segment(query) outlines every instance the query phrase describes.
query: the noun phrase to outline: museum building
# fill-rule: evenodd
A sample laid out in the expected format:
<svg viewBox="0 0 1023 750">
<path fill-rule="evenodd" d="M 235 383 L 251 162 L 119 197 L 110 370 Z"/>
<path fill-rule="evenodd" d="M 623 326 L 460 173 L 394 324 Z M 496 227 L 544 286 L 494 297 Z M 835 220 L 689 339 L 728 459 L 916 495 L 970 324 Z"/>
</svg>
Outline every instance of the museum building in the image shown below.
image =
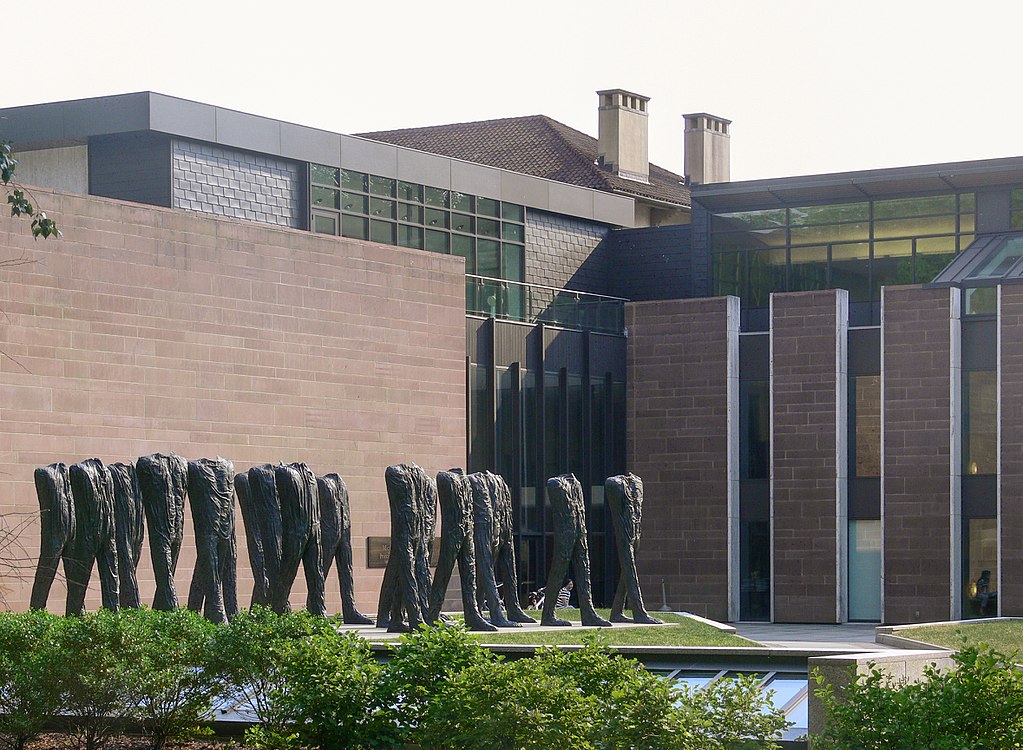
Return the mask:
<svg viewBox="0 0 1023 750">
<path fill-rule="evenodd" d="M 646 493 L 640 568 L 650 609 L 662 604 L 721 620 L 910 622 L 1015 613 L 1023 607 L 1023 533 L 1023 286 L 1023 158 L 729 183 L 729 121 L 704 113 L 686 115 L 684 177 L 647 162 L 648 98 L 616 89 L 598 92 L 598 138 L 538 116 L 346 136 L 152 93 L 2 109 L 3 135 L 19 148 L 19 180 L 34 186 L 65 232 L 60 242 L 32 243 L 18 223 L 3 219 L 4 247 L 38 262 L 5 270 L 0 345 L 15 358 L 2 364 L 0 451 L 10 476 L 0 483 L 0 508 L 30 512 L 34 466 L 95 456 L 112 461 L 168 449 L 190 456 L 225 454 L 240 468 L 265 461 L 305 460 L 317 471 L 339 471 L 351 485 L 359 604 L 372 608 L 380 573 L 369 558 L 370 540 L 388 534 L 383 467 L 408 459 L 434 472 L 458 465 L 501 472 L 512 487 L 522 591 L 545 584 L 552 523 L 543 492 L 545 478 L 571 470 L 585 487 L 596 600 L 609 602 L 615 579 L 614 546 L 602 493 L 604 477 L 630 469 L 644 478 Z M 14 607 L 28 594 L 15 583 L 7 598 Z"/>
</svg>

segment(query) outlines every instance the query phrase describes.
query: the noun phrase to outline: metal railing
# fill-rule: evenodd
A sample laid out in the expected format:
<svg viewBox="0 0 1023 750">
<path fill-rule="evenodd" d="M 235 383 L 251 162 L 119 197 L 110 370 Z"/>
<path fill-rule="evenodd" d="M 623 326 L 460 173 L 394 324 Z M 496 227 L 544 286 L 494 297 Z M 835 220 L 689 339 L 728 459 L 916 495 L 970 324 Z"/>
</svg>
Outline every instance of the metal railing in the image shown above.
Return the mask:
<svg viewBox="0 0 1023 750">
<path fill-rule="evenodd" d="M 469 314 L 528 323 L 544 322 L 567 328 L 615 334 L 624 333 L 624 304 L 627 300 L 622 298 L 466 274 L 466 310 Z"/>
</svg>

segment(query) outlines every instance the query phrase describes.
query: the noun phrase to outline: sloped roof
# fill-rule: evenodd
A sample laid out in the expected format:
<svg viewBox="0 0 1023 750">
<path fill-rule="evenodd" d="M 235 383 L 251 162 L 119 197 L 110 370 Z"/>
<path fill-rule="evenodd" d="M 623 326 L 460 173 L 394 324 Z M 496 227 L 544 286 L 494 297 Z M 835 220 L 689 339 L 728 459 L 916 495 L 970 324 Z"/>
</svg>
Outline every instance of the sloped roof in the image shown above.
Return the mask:
<svg viewBox="0 0 1023 750">
<path fill-rule="evenodd" d="M 619 177 L 596 165 L 598 140 L 543 115 L 528 116 L 395 130 L 360 133 L 360 137 L 588 188 L 662 201 L 688 207 L 690 203 L 690 191 L 682 182 L 682 177 L 651 163 L 648 184 Z"/>
</svg>

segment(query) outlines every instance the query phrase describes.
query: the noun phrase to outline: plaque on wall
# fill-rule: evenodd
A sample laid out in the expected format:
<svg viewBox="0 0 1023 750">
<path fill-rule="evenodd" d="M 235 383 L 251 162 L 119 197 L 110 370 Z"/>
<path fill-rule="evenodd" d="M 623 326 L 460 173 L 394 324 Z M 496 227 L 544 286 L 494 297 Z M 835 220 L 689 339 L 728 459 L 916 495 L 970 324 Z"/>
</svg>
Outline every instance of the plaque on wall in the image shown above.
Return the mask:
<svg viewBox="0 0 1023 750">
<path fill-rule="evenodd" d="M 377 568 L 381 569 L 386 568 L 387 563 L 390 553 L 390 547 L 391 541 L 390 537 L 367 537 L 367 568 L 373 569 Z M 432 546 L 430 556 L 430 566 L 435 568 L 438 564 L 441 539 L 436 537 Z"/>
</svg>

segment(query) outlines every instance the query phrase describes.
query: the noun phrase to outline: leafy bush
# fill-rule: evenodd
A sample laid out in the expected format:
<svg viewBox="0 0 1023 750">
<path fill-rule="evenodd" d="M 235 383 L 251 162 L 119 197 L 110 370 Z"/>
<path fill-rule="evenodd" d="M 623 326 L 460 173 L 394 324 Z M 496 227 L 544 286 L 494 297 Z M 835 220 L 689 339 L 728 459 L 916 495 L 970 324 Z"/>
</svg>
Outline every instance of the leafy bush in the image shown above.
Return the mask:
<svg viewBox="0 0 1023 750">
<path fill-rule="evenodd" d="M 186 737 L 195 733 L 199 724 L 211 716 L 213 699 L 224 689 L 224 678 L 210 664 L 216 626 L 195 613 L 182 609 L 167 612 L 140 609 L 124 611 L 120 617 L 126 638 L 134 645 L 131 654 L 136 661 L 130 668 L 135 677 L 135 703 L 132 712 L 135 717 L 143 721 L 151 737 L 153 750 L 161 750 L 170 739 Z"/>
<path fill-rule="evenodd" d="M 954 656 L 955 668 L 947 671 L 932 667 L 924 669 L 924 680 L 912 683 L 892 679 L 875 668 L 853 680 L 840 696 L 818 673 L 816 694 L 821 700 L 827 713 L 826 730 L 812 741 L 815 749 L 850 748 L 882 748 L 894 750 L 948 750 L 1023 747 L 1023 673 L 1015 665 L 1016 658 L 985 647 L 968 646 Z"/>
<path fill-rule="evenodd" d="M 38 610 L 26 613 L 0 612 L 0 746 L 13 750 L 24 750 L 27 743 L 37 737 L 60 705 L 60 683 L 52 664 L 57 660 L 56 629 L 62 625 L 63 619 Z"/>
</svg>

